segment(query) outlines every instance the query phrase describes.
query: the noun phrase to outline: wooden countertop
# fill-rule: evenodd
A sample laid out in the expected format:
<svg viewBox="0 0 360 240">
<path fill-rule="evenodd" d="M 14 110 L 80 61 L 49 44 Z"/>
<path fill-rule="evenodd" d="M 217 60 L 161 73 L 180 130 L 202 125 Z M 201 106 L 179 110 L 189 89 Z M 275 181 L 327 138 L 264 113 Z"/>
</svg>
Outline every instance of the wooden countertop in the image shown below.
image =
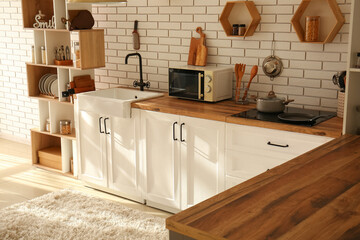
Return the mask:
<svg viewBox="0 0 360 240">
<path fill-rule="evenodd" d="M 198 102 L 189 100 L 179 99 L 167 96 L 132 103 L 132 107 L 147 110 L 187 116 L 207 119 L 251 126 L 296 132 L 324 136 L 333 137 L 335 138 L 341 136 L 342 130 L 342 119 L 337 117 L 332 118 L 313 127 L 297 126 L 297 125 L 268 122 L 257 120 L 230 117 L 231 115 L 245 111 L 257 107 L 253 104 L 249 105 L 242 105 L 236 104 L 232 101 L 228 100 L 215 103 Z"/>
<path fill-rule="evenodd" d="M 319 240 L 346 239 L 360 239 L 360 136 L 346 135 L 331 141 L 311 151 L 238 185 L 188 209 L 168 218 L 165 226 L 170 230 L 197 239 L 235 239 L 239 240 L 276 239 L 306 240 L 315 239 Z"/>
</svg>

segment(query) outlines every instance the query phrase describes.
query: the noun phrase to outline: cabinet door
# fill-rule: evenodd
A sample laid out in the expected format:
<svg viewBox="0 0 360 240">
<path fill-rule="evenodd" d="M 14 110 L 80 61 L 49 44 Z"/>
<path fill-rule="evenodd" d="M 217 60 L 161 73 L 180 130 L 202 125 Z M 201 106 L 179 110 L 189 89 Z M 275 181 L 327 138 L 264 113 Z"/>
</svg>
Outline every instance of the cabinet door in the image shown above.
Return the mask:
<svg viewBox="0 0 360 240">
<path fill-rule="evenodd" d="M 181 123 L 184 124 L 181 129 L 182 133 L 181 152 L 181 180 L 182 192 L 182 209 L 185 209 L 215 195 L 224 190 L 224 152 L 225 148 L 224 144 L 225 138 L 225 123 L 221 122 L 195 118 L 185 117 L 180 117 Z"/>
<path fill-rule="evenodd" d="M 146 185 L 145 189 L 147 204 L 151 206 L 160 208 L 172 212 L 177 212 L 180 208 L 180 181 L 179 150 L 179 142 L 173 139 L 172 137 L 179 138 L 178 134 L 172 130 L 178 131 L 179 117 L 176 115 L 147 111 L 141 111 L 141 141 L 144 145 L 142 147 L 142 160 L 145 164 L 146 168 L 145 174 L 146 180 Z"/>
<path fill-rule="evenodd" d="M 100 115 L 95 113 L 90 112 L 80 111 L 79 114 L 79 138 L 80 154 L 80 158 L 81 166 L 80 164 L 81 179 L 88 183 L 95 184 L 100 186 L 107 187 L 107 169 L 106 142 L 106 138 L 104 133 L 100 133 L 100 130 L 104 132 L 103 118 L 100 119 Z"/>
<path fill-rule="evenodd" d="M 140 129 L 140 117 L 139 110 L 133 110 L 131 118 L 126 118 L 110 117 L 106 120 L 107 130 L 109 134 L 107 134 L 108 141 L 109 163 L 109 187 L 117 192 L 122 196 L 128 198 L 141 202 L 143 202 L 140 183 L 141 179 L 138 152 L 138 141 Z"/>
</svg>

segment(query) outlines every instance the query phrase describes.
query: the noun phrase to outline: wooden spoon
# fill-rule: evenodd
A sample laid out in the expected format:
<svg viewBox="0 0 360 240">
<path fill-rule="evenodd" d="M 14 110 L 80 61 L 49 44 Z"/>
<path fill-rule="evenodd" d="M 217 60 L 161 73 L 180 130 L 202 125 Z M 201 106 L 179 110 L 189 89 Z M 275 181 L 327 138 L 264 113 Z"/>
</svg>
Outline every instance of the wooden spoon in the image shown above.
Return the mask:
<svg viewBox="0 0 360 240">
<path fill-rule="evenodd" d="M 244 95 L 242 99 L 244 102 L 247 96 L 248 91 L 250 87 L 250 85 L 254 77 L 257 75 L 258 71 L 258 66 L 256 65 L 252 67 L 251 72 L 250 79 L 248 83 L 247 88 L 246 87 Z"/>
</svg>

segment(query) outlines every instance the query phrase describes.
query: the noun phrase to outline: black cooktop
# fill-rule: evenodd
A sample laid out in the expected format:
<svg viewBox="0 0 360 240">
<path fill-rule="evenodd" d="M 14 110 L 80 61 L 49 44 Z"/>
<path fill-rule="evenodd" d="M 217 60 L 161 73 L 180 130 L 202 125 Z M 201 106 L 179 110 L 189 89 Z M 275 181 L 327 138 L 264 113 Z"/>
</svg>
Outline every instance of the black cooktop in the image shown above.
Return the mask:
<svg viewBox="0 0 360 240">
<path fill-rule="evenodd" d="M 285 111 L 283 112 L 288 113 L 300 113 L 311 114 L 315 116 L 322 115 L 326 116 L 327 117 L 322 117 L 315 120 L 311 122 L 292 122 L 284 121 L 278 118 L 279 113 L 264 113 L 260 112 L 255 109 L 253 109 L 236 114 L 232 115 L 232 117 L 237 117 L 265 121 L 290 124 L 305 126 L 310 126 L 308 127 L 314 126 L 331 118 L 337 115 L 335 114 L 337 113 L 326 111 L 313 110 L 307 109 L 303 109 L 291 107 L 286 107 Z"/>
</svg>

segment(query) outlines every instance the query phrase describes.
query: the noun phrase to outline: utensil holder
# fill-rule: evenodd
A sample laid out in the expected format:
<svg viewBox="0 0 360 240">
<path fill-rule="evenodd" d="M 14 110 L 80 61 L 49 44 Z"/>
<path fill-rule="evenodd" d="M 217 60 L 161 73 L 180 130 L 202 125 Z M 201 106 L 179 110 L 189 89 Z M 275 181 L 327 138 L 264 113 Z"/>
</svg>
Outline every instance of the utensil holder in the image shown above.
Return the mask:
<svg viewBox="0 0 360 240">
<path fill-rule="evenodd" d="M 73 65 L 73 61 L 71 60 L 54 60 L 54 64 L 56 65 L 63 66 L 69 66 Z"/>
<path fill-rule="evenodd" d="M 249 89 L 245 87 L 246 88 L 241 88 L 240 91 L 239 98 L 237 102 L 235 98 L 235 102 L 236 104 L 247 105 L 249 104 L 248 97 L 246 97 L 243 101 L 242 99 L 244 95 L 245 91 L 247 91 L 248 93 Z M 249 95 L 250 94 L 246 95 L 249 96 Z"/>
</svg>

